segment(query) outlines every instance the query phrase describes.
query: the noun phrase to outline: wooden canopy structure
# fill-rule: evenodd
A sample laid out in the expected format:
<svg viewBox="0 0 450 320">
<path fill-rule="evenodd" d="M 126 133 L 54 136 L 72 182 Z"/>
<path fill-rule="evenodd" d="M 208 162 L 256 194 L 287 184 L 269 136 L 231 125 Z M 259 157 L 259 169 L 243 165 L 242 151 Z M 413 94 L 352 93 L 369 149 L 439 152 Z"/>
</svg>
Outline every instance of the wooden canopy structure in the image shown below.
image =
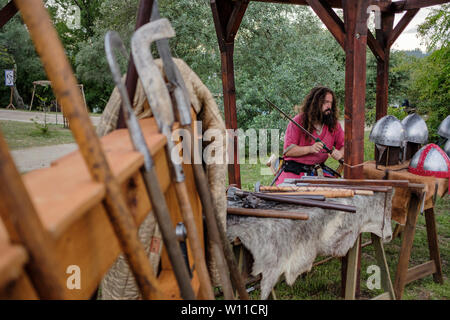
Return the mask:
<svg viewBox="0 0 450 320">
<path fill-rule="evenodd" d="M 404 0 L 398 1 L 382 0 L 253 0 L 252 1 L 284 4 L 307 5 L 315 12 L 343 49 L 346 55 L 345 70 L 345 151 L 344 160 L 349 166 L 345 167 L 344 174 L 346 178 L 363 178 L 362 166 L 357 166 L 364 161 L 364 123 L 366 84 L 366 51 L 367 45 L 377 59 L 376 102 L 376 120 L 387 114 L 389 64 L 390 48 L 421 8 L 450 2 L 447 0 Z M 221 57 L 221 70 L 223 86 L 225 120 L 227 129 L 237 129 L 236 100 L 236 92 L 234 76 L 234 63 L 233 58 L 235 37 L 250 1 L 246 0 L 237 1 L 227 0 L 211 0 L 211 7 L 215 25 Z M 235 137 L 233 154 L 235 159 L 229 166 L 229 183 L 240 185 L 240 170 L 238 162 L 238 154 L 237 137 Z M 380 27 L 374 35 L 367 27 L 367 21 L 372 10 L 376 11 L 380 21 Z M 343 20 L 335 13 L 334 8 L 343 9 L 344 16 Z M 395 15 L 404 13 L 399 22 L 394 26 Z"/>
</svg>

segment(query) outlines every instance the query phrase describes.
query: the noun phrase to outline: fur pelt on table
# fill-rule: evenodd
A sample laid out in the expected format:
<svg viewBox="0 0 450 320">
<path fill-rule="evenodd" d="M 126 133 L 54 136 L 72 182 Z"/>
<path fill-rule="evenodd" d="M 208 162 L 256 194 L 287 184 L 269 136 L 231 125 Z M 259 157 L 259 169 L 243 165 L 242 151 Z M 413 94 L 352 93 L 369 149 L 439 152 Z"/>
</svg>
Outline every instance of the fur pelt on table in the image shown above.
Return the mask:
<svg viewBox="0 0 450 320">
<path fill-rule="evenodd" d="M 360 233 L 365 232 L 374 233 L 386 242 L 391 241 L 392 235 L 390 214 L 391 210 L 392 191 L 385 193 L 376 193 L 372 196 L 362 196 L 358 195 L 351 198 L 338 198 L 333 200 L 339 203 L 356 206 L 358 212 L 354 213 L 293 205 L 280 204 L 273 207 L 275 209 L 303 212 L 309 213 L 309 220 L 304 221 L 298 220 L 248 217 L 231 215 L 227 216 L 227 236 L 231 242 L 237 238 L 249 250 L 253 257 L 252 276 L 262 273 L 261 288 L 261 299 L 267 299 L 270 292 L 283 273 L 287 283 L 291 286 L 299 275 L 310 270 L 317 256 L 329 256 L 340 257 L 345 256 L 348 251 L 355 243 Z M 239 207 L 241 203 L 237 199 L 229 200 L 228 207 Z"/>
</svg>

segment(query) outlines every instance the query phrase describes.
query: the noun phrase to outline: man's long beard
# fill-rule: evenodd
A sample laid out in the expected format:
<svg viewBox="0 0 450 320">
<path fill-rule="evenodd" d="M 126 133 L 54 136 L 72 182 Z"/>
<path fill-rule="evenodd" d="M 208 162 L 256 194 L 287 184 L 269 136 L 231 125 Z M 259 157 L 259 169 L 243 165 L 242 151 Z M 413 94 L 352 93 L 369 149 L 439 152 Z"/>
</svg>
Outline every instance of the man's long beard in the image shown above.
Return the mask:
<svg viewBox="0 0 450 320">
<path fill-rule="evenodd" d="M 330 111 L 331 112 L 322 114 L 322 123 L 325 124 L 328 128 L 333 129 L 335 124 L 333 113 Z"/>
</svg>

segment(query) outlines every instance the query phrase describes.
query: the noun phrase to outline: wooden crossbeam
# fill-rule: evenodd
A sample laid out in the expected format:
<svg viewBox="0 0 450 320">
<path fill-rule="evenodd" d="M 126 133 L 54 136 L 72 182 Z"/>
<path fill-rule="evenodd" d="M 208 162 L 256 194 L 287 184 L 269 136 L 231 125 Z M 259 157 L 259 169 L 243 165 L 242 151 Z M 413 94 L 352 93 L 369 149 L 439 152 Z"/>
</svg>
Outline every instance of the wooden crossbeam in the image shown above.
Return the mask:
<svg viewBox="0 0 450 320">
<path fill-rule="evenodd" d="M 450 0 L 401 0 L 403 1 L 398 1 L 392 2 L 391 9 L 392 12 L 397 13 L 407 10 L 416 9 L 437 5 L 448 3 L 450 2 Z"/>
<path fill-rule="evenodd" d="M 369 29 L 367 32 L 367 43 L 372 52 L 378 60 L 384 61 L 385 59 L 385 53 L 383 49 L 380 44 L 373 35 Z"/>
<path fill-rule="evenodd" d="M 248 4 L 248 0 L 243 0 L 245 1 L 239 1 L 235 2 L 234 7 L 227 25 L 226 32 L 226 40 L 229 41 L 233 40 L 235 37 L 242 20 L 247 8 Z"/>
<path fill-rule="evenodd" d="M 345 35 L 344 24 L 342 21 L 336 14 L 327 2 L 322 0 L 306 0 L 307 4 L 309 4 L 314 11 L 321 20 L 332 34 L 344 50 Z"/>
<path fill-rule="evenodd" d="M 408 10 L 397 24 L 387 40 L 387 44 L 388 48 L 392 46 L 392 45 L 404 30 L 410 22 L 415 16 L 419 10 L 420 9 L 411 9 L 409 10 Z"/>
<path fill-rule="evenodd" d="M 16 14 L 18 10 L 14 3 L 14 1 L 11 1 L 3 7 L 0 11 L 0 28 L 1 28 Z"/>
</svg>

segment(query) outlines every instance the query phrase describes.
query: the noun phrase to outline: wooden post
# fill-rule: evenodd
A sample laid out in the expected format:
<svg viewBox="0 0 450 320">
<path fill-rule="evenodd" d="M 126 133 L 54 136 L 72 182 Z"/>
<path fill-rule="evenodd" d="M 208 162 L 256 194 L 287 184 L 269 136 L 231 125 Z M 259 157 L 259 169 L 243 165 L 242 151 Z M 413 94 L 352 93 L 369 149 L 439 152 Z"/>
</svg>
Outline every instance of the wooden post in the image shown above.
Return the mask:
<svg viewBox="0 0 450 320">
<path fill-rule="evenodd" d="M 388 87 L 389 65 L 390 48 L 388 45 L 388 40 L 391 33 L 393 29 L 394 15 L 393 13 L 383 12 L 381 15 L 381 29 L 376 29 L 376 39 L 379 44 L 384 52 L 384 60 L 377 59 L 377 64 L 376 94 L 376 120 L 378 120 L 387 114 L 388 96 Z"/>
<path fill-rule="evenodd" d="M 368 1 L 343 0 L 344 20 L 346 30 L 345 39 L 346 64 L 345 69 L 345 139 L 346 143 L 344 159 L 346 164 L 355 165 L 362 163 L 364 159 L 364 124 L 366 85 L 366 57 L 367 35 L 367 13 Z M 344 174 L 346 178 L 354 179 L 363 178 L 363 173 L 362 166 L 354 168 L 345 167 Z"/>
<path fill-rule="evenodd" d="M 137 85 L 138 77 L 137 71 L 134 62 L 131 52 L 130 55 L 125 84 L 126 82 L 127 92 L 130 99 L 133 107 L 135 93 Z M 141 0 L 139 4 L 138 14 L 135 29 L 136 30 L 148 22 L 149 22 L 151 15 L 153 3 L 153 0 Z M 119 111 L 117 123 L 117 129 L 126 127 L 125 119 L 123 112 Z"/>
<path fill-rule="evenodd" d="M 0 217 L 3 221 L 12 243 L 17 244 L 22 244 L 27 250 L 30 260 L 26 267 L 29 276 L 33 284 L 41 299 L 64 299 L 64 289 L 62 285 L 65 274 L 64 270 L 59 264 L 52 252 L 55 252 L 54 244 L 44 229 L 19 173 L 9 152 L 7 144 L 3 136 L 0 131 Z"/>
<path fill-rule="evenodd" d="M 248 5 L 248 1 L 235 1 L 235 2 L 220 0 L 211 0 L 211 7 L 221 55 L 221 69 L 223 89 L 225 122 L 227 129 L 237 130 L 236 101 L 236 94 L 234 76 L 234 64 L 233 60 L 234 46 L 234 40 L 239 27 Z M 240 173 L 240 167 L 238 161 L 238 137 L 233 135 L 233 146 L 231 151 L 233 156 L 233 162 L 228 165 L 229 184 L 235 184 L 240 188 L 241 184 Z"/>
</svg>

